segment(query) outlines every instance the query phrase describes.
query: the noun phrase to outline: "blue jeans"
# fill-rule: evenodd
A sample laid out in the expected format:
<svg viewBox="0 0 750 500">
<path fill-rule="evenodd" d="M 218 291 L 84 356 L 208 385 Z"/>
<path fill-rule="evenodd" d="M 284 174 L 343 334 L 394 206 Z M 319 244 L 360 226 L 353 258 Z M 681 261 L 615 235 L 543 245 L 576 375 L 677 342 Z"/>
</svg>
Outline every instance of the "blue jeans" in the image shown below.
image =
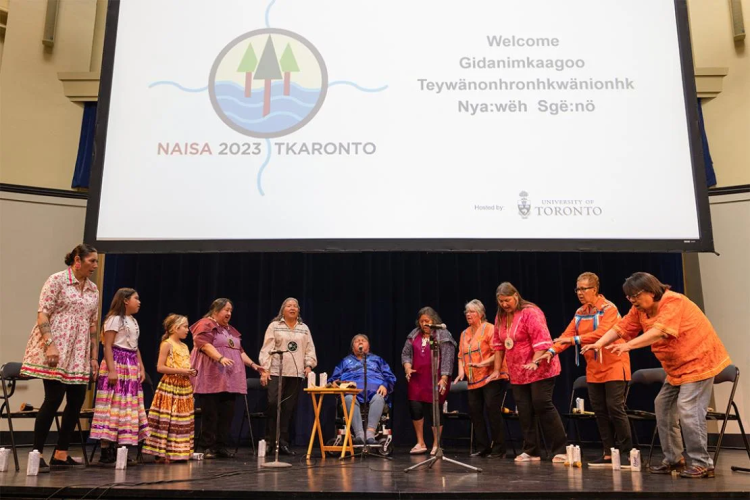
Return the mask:
<svg viewBox="0 0 750 500">
<path fill-rule="evenodd" d="M 665 383 L 655 400 L 655 410 L 657 422 L 657 426 L 665 463 L 675 464 L 682 458 L 684 450 L 687 466 L 700 466 L 708 468 L 713 467 L 713 461 L 707 450 L 707 427 L 706 416 L 711 394 L 714 377 L 701 381 L 675 386 Z M 683 438 L 685 445 L 683 450 Z"/>
<path fill-rule="evenodd" d="M 375 394 L 370 401 L 370 404 L 368 414 L 368 428 L 376 429 L 379 420 L 382 415 L 385 404 L 385 399 L 380 394 Z M 364 439 L 365 435 L 360 408 L 359 401 L 356 401 L 354 407 L 352 419 L 352 430 L 355 437 L 358 438 Z M 353 395 L 348 395 L 344 397 L 348 408 L 350 407 Z"/>
</svg>

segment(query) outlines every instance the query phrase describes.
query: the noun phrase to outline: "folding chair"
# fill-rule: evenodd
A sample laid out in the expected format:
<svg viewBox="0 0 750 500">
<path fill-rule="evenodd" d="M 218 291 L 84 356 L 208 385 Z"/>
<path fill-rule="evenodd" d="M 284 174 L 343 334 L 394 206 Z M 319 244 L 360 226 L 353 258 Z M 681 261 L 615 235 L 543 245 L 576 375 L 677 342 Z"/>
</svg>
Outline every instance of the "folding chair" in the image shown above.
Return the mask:
<svg viewBox="0 0 750 500">
<path fill-rule="evenodd" d="M 474 428 L 470 416 L 467 412 L 452 411 L 450 412 L 443 412 L 443 416 L 445 420 L 465 421 L 469 421 L 469 434 L 470 454 L 473 453 Z M 468 382 L 464 380 L 451 385 L 449 392 L 451 394 L 458 394 L 468 392 Z M 467 439 L 465 438 L 457 438 L 443 434 L 442 437 L 443 441 L 446 439 Z"/>
<path fill-rule="evenodd" d="M 16 362 L 10 362 L 0 366 L 0 383 L 2 386 L 2 402 L 0 405 L 0 418 L 5 418 L 8 422 L 9 432 L 16 470 L 18 472 L 20 469 L 17 450 L 19 446 L 16 444 L 13 426 L 13 419 L 27 419 L 36 418 L 40 410 L 11 412 L 10 407 L 10 399 L 15 393 L 17 382 L 35 380 L 20 375 L 22 363 Z M 87 466 L 88 460 L 84 436 L 80 423 L 80 415 L 76 422 L 76 426 L 79 432 L 84 461 Z M 55 415 L 55 422 L 58 433 L 60 428 L 59 418 L 63 415 L 59 410 Z"/>
<path fill-rule="evenodd" d="M 633 387 L 639 385 L 647 386 L 653 384 L 663 385 L 666 379 L 666 372 L 661 368 L 651 368 L 638 370 L 632 374 L 631 380 L 628 385 L 626 396 L 626 411 L 633 431 L 632 433 L 634 441 L 636 447 L 639 446 L 636 429 L 633 422 L 640 421 L 645 421 L 654 422 L 654 426 L 646 467 L 650 466 L 654 446 L 657 433 L 656 418 L 655 413 L 642 410 L 636 410 L 628 408 L 627 401 Z"/>
<path fill-rule="evenodd" d="M 722 426 L 716 446 L 714 458 L 714 467 L 717 464 L 722 443 L 728 421 L 735 421 L 738 423 L 746 450 L 750 458 L 750 445 L 736 404 L 734 398 L 739 381 L 740 375 L 740 370 L 734 365 L 730 365 L 714 378 L 714 385 L 728 382 L 732 382 L 732 387 L 731 391 L 725 412 L 707 412 L 706 420 L 723 421 Z M 734 413 L 731 412 L 733 407 Z"/>
<path fill-rule="evenodd" d="M 245 423 L 247 420 L 249 429 L 249 438 L 253 452 L 253 455 L 256 455 L 256 450 L 252 422 L 253 419 L 265 419 L 266 415 L 265 411 L 250 412 L 248 399 L 247 395 L 244 395 L 245 412 L 244 412 L 240 427 L 236 445 L 235 454 L 238 452 L 241 438 Z M 261 386 L 259 378 L 248 378 L 246 381 L 248 394 L 254 393 L 258 395 L 259 399 L 266 400 L 265 394 L 268 388 Z M 262 394 L 264 397 L 260 397 Z"/>
<path fill-rule="evenodd" d="M 585 374 L 577 378 L 574 382 L 572 389 L 568 413 L 561 415 L 569 421 L 573 421 L 576 436 L 576 440 L 579 446 L 582 445 L 582 441 L 578 421 L 587 421 L 594 420 L 596 417 L 592 414 L 588 414 L 574 413 L 575 401 L 576 396 L 584 391 L 588 392 L 588 386 Z"/>
</svg>

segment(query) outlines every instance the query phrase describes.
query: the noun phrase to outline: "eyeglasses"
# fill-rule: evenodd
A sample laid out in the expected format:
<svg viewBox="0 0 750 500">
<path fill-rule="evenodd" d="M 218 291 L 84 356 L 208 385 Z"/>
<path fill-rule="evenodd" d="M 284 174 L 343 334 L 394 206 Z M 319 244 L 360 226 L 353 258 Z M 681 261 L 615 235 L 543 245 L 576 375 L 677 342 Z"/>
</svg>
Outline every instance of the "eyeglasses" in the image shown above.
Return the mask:
<svg viewBox="0 0 750 500">
<path fill-rule="evenodd" d="M 639 295 L 643 293 L 643 290 L 642 290 L 632 295 L 626 295 L 626 297 L 629 301 L 634 302 L 639 296 Z"/>
<path fill-rule="evenodd" d="M 575 288 L 574 293 L 584 292 L 588 290 L 596 288 L 594 287 L 578 287 L 580 288 Z"/>
</svg>

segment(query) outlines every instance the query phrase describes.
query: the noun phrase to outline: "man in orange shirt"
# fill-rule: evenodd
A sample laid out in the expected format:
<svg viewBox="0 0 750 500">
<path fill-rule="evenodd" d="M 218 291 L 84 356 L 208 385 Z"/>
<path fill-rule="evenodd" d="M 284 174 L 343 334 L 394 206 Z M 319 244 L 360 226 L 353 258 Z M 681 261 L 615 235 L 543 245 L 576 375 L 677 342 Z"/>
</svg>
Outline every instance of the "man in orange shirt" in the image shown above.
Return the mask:
<svg viewBox="0 0 750 500">
<path fill-rule="evenodd" d="M 604 455 L 598 459 L 589 463 L 589 466 L 612 466 L 611 447 L 627 453 L 632 447 L 632 441 L 629 422 L 625 409 L 625 394 L 627 382 L 631 378 L 630 361 L 628 353 L 618 356 L 606 350 L 595 351 L 590 350 L 584 354 L 586 361 L 586 377 L 589 397 L 596 419 L 604 449 Z M 620 316 L 616 306 L 599 293 L 599 278 L 595 273 L 585 272 L 578 277 L 575 291 L 582 306 L 577 310 L 574 318 L 560 337 L 554 341 L 554 345 L 542 357 L 548 360 L 574 344 L 583 346 L 595 343 L 619 321 Z M 624 343 L 623 339 L 618 339 L 617 343 Z"/>
<path fill-rule="evenodd" d="M 689 478 L 714 477 L 714 465 L 707 449 L 707 434 L 706 415 L 714 379 L 731 361 L 726 350 L 708 319 L 699 308 L 684 295 L 670 291 L 669 287 L 650 274 L 639 272 L 630 276 L 623 285 L 623 290 L 633 306 L 630 311 L 621 321 L 590 348 L 600 349 L 619 338 L 627 339 L 627 343 L 608 346 L 613 354 L 623 354 L 633 349 L 650 346 L 667 374 L 666 381 L 655 401 L 656 420 L 664 458 L 662 465 L 651 467 L 650 472 L 658 474 L 668 474 L 675 470 L 683 470 L 679 476 Z M 688 462 L 686 469 L 683 457 L 683 438 L 685 443 L 684 455 Z M 644 335 L 637 336 L 641 330 Z"/>
</svg>

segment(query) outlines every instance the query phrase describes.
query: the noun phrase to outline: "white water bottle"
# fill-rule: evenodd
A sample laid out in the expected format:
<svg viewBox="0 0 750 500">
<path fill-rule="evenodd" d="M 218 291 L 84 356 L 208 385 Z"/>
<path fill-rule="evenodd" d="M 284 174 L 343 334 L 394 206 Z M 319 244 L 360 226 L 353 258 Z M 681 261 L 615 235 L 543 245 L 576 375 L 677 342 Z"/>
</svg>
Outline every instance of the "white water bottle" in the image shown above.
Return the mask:
<svg viewBox="0 0 750 500">
<path fill-rule="evenodd" d="M 322 372 L 319 376 L 319 383 L 320 387 L 326 387 L 327 383 L 327 374 L 326 372 Z"/>
<path fill-rule="evenodd" d="M 566 448 L 566 460 L 565 465 L 569 466 L 573 466 L 575 461 L 574 456 L 574 445 L 567 445 Z"/>
<path fill-rule="evenodd" d="M 444 401 L 442 410 L 443 412 L 444 413 L 448 413 L 448 400 Z"/>
<path fill-rule="evenodd" d="M 307 380 L 308 388 L 312 388 L 315 387 L 316 375 L 315 373 L 311 371 L 312 372 L 308 373 Z"/>
<path fill-rule="evenodd" d="M 127 447 L 123 446 L 117 449 L 117 453 L 115 469 L 122 470 L 126 469 L 127 465 L 128 452 Z"/>
<path fill-rule="evenodd" d="M 267 444 L 265 440 L 264 439 L 259 441 L 258 446 L 258 457 L 264 457 L 266 456 L 267 448 Z"/>
<path fill-rule="evenodd" d="M 640 451 L 634 448 L 630 452 L 630 459 L 631 471 L 641 471 L 641 460 Z"/>
<path fill-rule="evenodd" d="M 6 472 L 9 470 L 8 469 L 10 450 L 5 448 L 0 448 L 0 472 Z"/>
<path fill-rule="evenodd" d="M 38 475 L 39 471 L 40 462 L 41 456 L 40 452 L 35 449 L 30 452 L 28 457 L 27 472 L 27 476 L 34 476 Z"/>
<path fill-rule="evenodd" d="M 621 458 L 620 451 L 616 448 L 612 447 L 610 451 L 611 451 L 611 455 L 612 469 L 615 470 L 621 470 Z"/>
</svg>

